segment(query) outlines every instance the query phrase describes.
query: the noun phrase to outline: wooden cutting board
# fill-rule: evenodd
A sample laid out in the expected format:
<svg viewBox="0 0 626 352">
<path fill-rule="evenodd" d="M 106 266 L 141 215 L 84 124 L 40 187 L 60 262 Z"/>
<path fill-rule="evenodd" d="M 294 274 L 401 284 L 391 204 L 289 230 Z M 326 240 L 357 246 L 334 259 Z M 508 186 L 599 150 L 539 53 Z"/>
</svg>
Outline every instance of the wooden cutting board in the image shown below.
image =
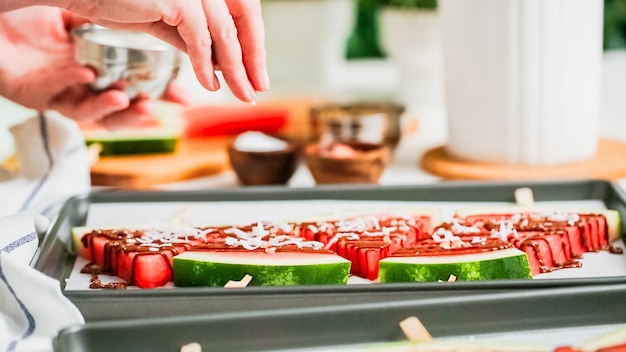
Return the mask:
<svg viewBox="0 0 626 352">
<path fill-rule="evenodd" d="M 187 134 L 193 137 L 181 140 L 176 154 L 165 154 L 101 157 L 91 168 L 91 181 L 93 186 L 106 186 L 136 189 L 148 189 L 156 185 L 187 180 L 217 174 L 231 169 L 226 147 L 228 142 L 245 129 L 253 127 L 257 130 L 269 132 L 279 129 L 283 135 L 306 140 L 309 136 L 309 111 L 312 105 L 320 103 L 319 99 L 304 99 L 285 100 L 261 102 L 258 107 L 236 105 L 232 106 L 196 106 L 185 111 L 173 110 L 167 112 L 181 114 L 192 113 L 191 123 L 200 124 Z M 207 133 L 199 133 L 200 130 L 223 134 L 207 137 Z"/>
<path fill-rule="evenodd" d="M 181 139 L 175 153 L 166 154 L 116 156 L 102 157 L 91 166 L 91 184 L 97 186 L 107 186 L 138 189 L 150 188 L 154 185 L 181 181 L 220 173 L 230 168 L 226 147 L 230 137 L 215 137 L 202 139 Z"/>
</svg>

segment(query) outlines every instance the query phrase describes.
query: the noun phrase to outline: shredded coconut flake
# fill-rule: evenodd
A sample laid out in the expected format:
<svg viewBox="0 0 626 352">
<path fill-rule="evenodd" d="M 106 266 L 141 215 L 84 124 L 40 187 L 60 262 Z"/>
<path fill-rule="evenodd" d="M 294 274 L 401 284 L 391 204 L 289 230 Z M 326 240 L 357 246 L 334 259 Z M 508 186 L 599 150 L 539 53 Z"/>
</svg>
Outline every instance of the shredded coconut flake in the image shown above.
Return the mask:
<svg viewBox="0 0 626 352">
<path fill-rule="evenodd" d="M 509 235 L 510 236 L 517 237 L 517 233 L 513 226 L 512 222 L 510 221 L 501 221 L 497 230 L 493 229 L 490 236 L 492 238 L 497 238 L 503 241 L 508 242 Z"/>
<path fill-rule="evenodd" d="M 476 233 L 480 233 L 480 229 L 474 225 L 475 226 L 466 226 L 459 223 L 458 219 L 456 219 L 452 221 L 451 229 L 456 233 L 467 234 Z"/>
</svg>

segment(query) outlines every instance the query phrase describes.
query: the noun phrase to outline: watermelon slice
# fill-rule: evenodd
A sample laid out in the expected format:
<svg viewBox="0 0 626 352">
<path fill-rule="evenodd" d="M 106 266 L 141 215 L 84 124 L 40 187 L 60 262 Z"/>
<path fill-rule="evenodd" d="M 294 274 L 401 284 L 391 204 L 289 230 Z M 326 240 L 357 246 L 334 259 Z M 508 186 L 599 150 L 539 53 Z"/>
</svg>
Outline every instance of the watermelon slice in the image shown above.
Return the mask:
<svg viewBox="0 0 626 352">
<path fill-rule="evenodd" d="M 555 210 L 510 212 L 510 208 L 505 208 L 483 213 L 466 211 L 462 213 L 465 217 L 456 219 L 468 226 L 477 225 L 487 230 L 492 231 L 505 224 L 515 231 L 508 239 L 518 248 L 527 253 L 533 274 L 534 275 L 563 268 L 581 267 L 579 260 L 585 252 L 593 252 L 601 250 L 612 250 L 611 240 L 619 231 L 619 214 L 613 210 L 601 210 L 594 212 L 553 211 Z"/>
<path fill-rule="evenodd" d="M 348 279 L 350 270 L 350 262 L 339 256 L 331 253 L 325 252 L 316 253 L 312 251 L 278 251 L 271 253 L 264 251 L 201 251 L 188 251 L 177 256 L 173 260 L 174 280 L 175 286 L 201 286 L 222 287 L 231 280 L 237 281 L 242 279 L 245 275 L 251 275 L 253 278 L 249 285 L 266 286 L 312 285 L 331 284 L 346 284 Z"/>
<path fill-rule="evenodd" d="M 174 113 L 165 113 L 148 120 L 142 121 L 138 124 L 128 128 L 114 131 L 108 130 L 93 122 L 81 122 L 79 126 L 84 136 L 87 145 L 98 144 L 100 147 L 100 156 L 162 153 L 172 153 L 174 152 L 183 133 L 183 123 L 180 117 Z"/>
<path fill-rule="evenodd" d="M 526 213 L 542 213 L 546 214 L 553 213 L 574 213 L 588 215 L 602 215 L 606 220 L 606 226 L 608 233 L 608 242 L 611 243 L 621 239 L 622 232 L 620 215 L 617 210 L 609 209 L 569 209 L 553 207 L 532 207 L 504 206 L 506 207 L 488 208 L 473 208 L 461 209 L 456 212 L 456 216 L 468 219 L 474 215 L 481 216 L 488 214 L 494 217 L 497 215 L 503 218 L 508 218 L 511 214 Z"/>
<path fill-rule="evenodd" d="M 172 258 L 196 245 L 203 243 L 204 231 L 187 226 L 169 225 L 154 226 L 111 229 L 95 229 L 87 227 L 77 227 L 72 230 L 74 247 L 78 254 L 91 262 L 82 270 L 87 273 L 107 274 L 118 276 L 129 285 L 134 285 L 141 288 L 149 288 L 160 287 L 171 281 L 173 273 L 172 264 Z"/>
<path fill-rule="evenodd" d="M 532 277 L 528 260 L 525 253 L 515 248 L 467 254 L 436 255 L 390 256 L 380 261 L 379 276 L 380 283 L 446 281 L 453 274 L 459 281 L 510 279 L 527 279 Z"/>
<path fill-rule="evenodd" d="M 412 245 L 425 238 L 429 238 L 435 222 L 440 216 L 440 211 L 426 210 L 422 212 L 411 210 L 390 209 L 384 212 L 373 213 L 365 210 L 355 210 L 338 214 L 327 215 L 326 217 L 309 218 L 295 223 L 296 232 L 306 240 L 322 242 L 329 249 L 352 262 L 352 275 L 374 280 L 378 277 L 378 261 L 398 249 Z"/>
</svg>

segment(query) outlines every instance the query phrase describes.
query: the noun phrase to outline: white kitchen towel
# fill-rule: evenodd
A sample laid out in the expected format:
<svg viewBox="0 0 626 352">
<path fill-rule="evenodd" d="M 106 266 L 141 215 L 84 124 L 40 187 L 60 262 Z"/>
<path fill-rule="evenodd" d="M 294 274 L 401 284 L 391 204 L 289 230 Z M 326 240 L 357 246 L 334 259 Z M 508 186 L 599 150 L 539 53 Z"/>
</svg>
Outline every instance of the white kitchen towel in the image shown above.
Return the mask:
<svg viewBox="0 0 626 352">
<path fill-rule="evenodd" d="M 44 233 L 49 222 L 68 198 L 89 191 L 90 186 L 88 157 L 83 138 L 75 122 L 53 113 L 41 114 L 11 128 L 15 141 L 15 146 L 19 167 L 17 172 L 4 170 L 0 185 L 0 351 L 52 351 L 52 341 L 60 329 L 84 322 L 83 317 L 75 306 L 62 295 L 59 282 L 34 269 L 30 265 L 39 243 L 39 235 Z"/>
<path fill-rule="evenodd" d="M 75 122 L 56 113 L 46 112 L 25 121 L 15 126 L 10 129 L 15 141 L 15 148 L 19 166 L 17 174 L 0 183 L 0 216 L 26 211 L 49 216 L 53 216 L 65 200 L 74 195 L 89 191 L 90 185 L 88 154 L 86 149 L 83 135 Z"/>
</svg>

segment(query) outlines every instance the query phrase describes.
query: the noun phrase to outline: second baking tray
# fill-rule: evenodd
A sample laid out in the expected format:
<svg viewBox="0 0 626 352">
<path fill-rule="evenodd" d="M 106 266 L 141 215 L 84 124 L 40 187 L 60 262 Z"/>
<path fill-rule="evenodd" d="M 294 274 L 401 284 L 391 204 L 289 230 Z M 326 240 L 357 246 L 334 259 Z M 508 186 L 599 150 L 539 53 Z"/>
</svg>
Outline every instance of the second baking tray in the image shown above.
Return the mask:
<svg viewBox="0 0 626 352">
<path fill-rule="evenodd" d="M 412 316 L 418 317 L 434 338 L 495 340 L 494 333 L 509 343 L 536 343 L 549 346 L 547 351 L 563 345 L 577 346 L 582 342 L 613 330 L 626 323 L 626 285 L 597 286 L 589 286 L 578 288 L 553 288 L 531 292 L 508 292 L 404 301 L 368 303 L 343 306 L 297 308 L 225 314 L 174 317 L 157 319 L 91 323 L 66 329 L 55 339 L 55 351 L 71 352 L 130 351 L 179 351 L 181 346 L 194 342 L 199 343 L 204 351 L 278 351 L 311 348 L 326 351 L 336 351 L 343 345 L 392 342 L 406 340 L 399 326 L 400 321 Z M 367 351 L 379 351 L 379 348 L 370 347 Z M 466 346 L 463 350 L 471 350 Z"/>
<path fill-rule="evenodd" d="M 66 296 L 78 307 L 87 321 L 215 313 L 295 307 L 307 307 L 404 300 L 514 290 L 535 290 L 544 288 L 595 285 L 608 285 L 626 283 L 626 276 L 530 280 L 509 280 L 444 283 L 416 283 L 275 287 L 250 287 L 238 290 L 219 288 L 181 288 L 146 290 L 65 290 L 65 283 L 72 270 L 76 257 L 67 247 L 63 240 L 74 226 L 80 226 L 86 223 L 91 207 L 98 205 L 121 206 L 128 203 L 139 207 L 159 203 L 176 203 L 209 202 L 213 203 L 294 200 L 331 200 L 372 201 L 471 202 L 476 205 L 493 202 L 513 203 L 515 190 L 521 187 L 531 187 L 536 201 L 599 201 L 607 208 L 618 210 L 622 219 L 626 219 L 626 204 L 622 190 L 610 182 L 594 180 L 576 180 L 552 182 L 514 182 L 492 183 L 476 182 L 462 183 L 458 182 L 419 186 L 361 186 L 321 187 L 300 189 L 277 187 L 248 188 L 191 192 L 134 192 L 114 191 L 90 194 L 73 198 L 66 203 L 43 242 L 33 264 L 35 268 L 50 276 L 59 280 Z"/>
</svg>

